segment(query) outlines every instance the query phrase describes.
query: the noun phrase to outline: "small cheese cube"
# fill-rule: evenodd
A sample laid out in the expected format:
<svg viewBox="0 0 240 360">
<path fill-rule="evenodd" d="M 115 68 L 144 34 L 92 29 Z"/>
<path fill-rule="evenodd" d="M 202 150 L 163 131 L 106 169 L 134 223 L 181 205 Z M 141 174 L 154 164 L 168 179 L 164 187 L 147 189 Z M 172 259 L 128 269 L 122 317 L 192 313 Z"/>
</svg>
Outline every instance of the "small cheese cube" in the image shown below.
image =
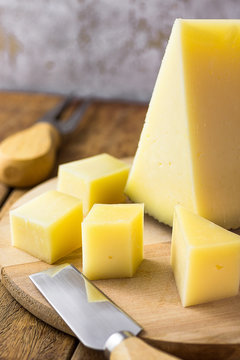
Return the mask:
<svg viewBox="0 0 240 360">
<path fill-rule="evenodd" d="M 55 191 L 48 191 L 16 209 L 10 212 L 10 218 L 12 245 L 21 249 L 38 258 L 51 264 L 81 246 L 81 223 L 83 218 L 81 201 L 71 196 Z"/>
<path fill-rule="evenodd" d="M 60 165 L 59 169 L 57 189 L 60 191 L 76 197 L 82 200 L 83 204 L 83 212 L 85 216 L 88 213 L 94 203 L 118 203 L 125 202 L 126 198 L 123 193 L 129 171 L 130 166 L 122 161 L 107 154 L 101 154 L 89 158 Z"/>
<path fill-rule="evenodd" d="M 239 286 L 240 262 L 240 236 L 224 229 L 217 225 L 193 213 L 181 206 L 176 205 L 174 215 L 171 255 L 171 262 L 177 286 L 183 306 L 189 306 L 233 296 L 238 294 Z"/>
<path fill-rule="evenodd" d="M 82 227 L 82 237 L 83 243 L 82 247 L 83 255 L 83 272 L 86 277 L 92 280 L 111 278 L 132 277 L 143 258 L 143 219 L 144 209 L 142 204 L 119 204 L 113 205 L 95 204 L 83 222 Z"/>
</svg>

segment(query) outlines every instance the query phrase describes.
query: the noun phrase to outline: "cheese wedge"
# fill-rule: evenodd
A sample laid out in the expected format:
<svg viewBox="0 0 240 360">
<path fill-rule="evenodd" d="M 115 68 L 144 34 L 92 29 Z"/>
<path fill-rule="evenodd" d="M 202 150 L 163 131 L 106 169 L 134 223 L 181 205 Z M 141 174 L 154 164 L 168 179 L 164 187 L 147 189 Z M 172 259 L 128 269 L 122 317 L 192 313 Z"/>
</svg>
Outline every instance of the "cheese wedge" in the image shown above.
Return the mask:
<svg viewBox="0 0 240 360">
<path fill-rule="evenodd" d="M 236 228 L 240 226 L 240 143 L 239 139 L 240 127 L 240 20 L 185 20 L 177 19 L 174 24 L 150 103 L 138 148 L 126 187 L 126 193 L 133 201 L 145 203 L 145 211 L 160 221 L 172 226 L 174 208 L 175 204 L 181 204 L 200 215 L 226 228 Z"/>
<path fill-rule="evenodd" d="M 64 164 L 59 166 L 57 190 L 76 197 L 80 199 L 83 203 L 83 212 L 85 216 L 88 213 L 94 203 L 121 203 L 126 201 L 126 198 L 124 194 L 124 190 L 129 172 L 130 166 L 124 162 L 114 157 L 107 154 L 101 154 L 89 158 Z"/>
<path fill-rule="evenodd" d="M 14 210 L 10 211 L 10 220 L 12 245 L 25 251 L 34 256 L 51 264 L 81 246 L 81 223 L 83 218 L 81 201 L 71 196 L 55 191 L 48 191 Z"/>
<path fill-rule="evenodd" d="M 119 204 L 113 205 L 99 204 L 95 204 L 83 222 L 82 227 L 82 244 L 83 266 L 83 272 L 86 277 L 91 280 L 127 277 L 132 277 L 143 259 L 143 218 L 144 210 L 142 204 Z"/>
<path fill-rule="evenodd" d="M 171 263 L 175 277 L 176 283 L 183 306 L 189 306 L 211 301 L 225 298 L 237 295 L 239 290 L 240 260 L 240 236 L 225 229 L 195 214 L 178 204 L 175 208 L 171 250 Z"/>
</svg>

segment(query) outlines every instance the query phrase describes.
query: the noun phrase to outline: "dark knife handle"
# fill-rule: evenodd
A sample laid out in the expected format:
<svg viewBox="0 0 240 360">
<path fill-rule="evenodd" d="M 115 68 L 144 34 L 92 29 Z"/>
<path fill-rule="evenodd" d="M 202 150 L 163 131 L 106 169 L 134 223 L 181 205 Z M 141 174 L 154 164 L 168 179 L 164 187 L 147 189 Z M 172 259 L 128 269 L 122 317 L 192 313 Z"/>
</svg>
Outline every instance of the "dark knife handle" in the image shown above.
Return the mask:
<svg viewBox="0 0 240 360">
<path fill-rule="evenodd" d="M 110 336 L 106 343 L 105 348 L 105 354 L 108 359 L 113 360 L 160 360 L 158 359 L 165 360 L 174 360 L 181 359 L 166 353 L 160 350 L 158 350 L 145 343 L 144 341 L 128 332 L 120 332 L 114 334 Z"/>
</svg>

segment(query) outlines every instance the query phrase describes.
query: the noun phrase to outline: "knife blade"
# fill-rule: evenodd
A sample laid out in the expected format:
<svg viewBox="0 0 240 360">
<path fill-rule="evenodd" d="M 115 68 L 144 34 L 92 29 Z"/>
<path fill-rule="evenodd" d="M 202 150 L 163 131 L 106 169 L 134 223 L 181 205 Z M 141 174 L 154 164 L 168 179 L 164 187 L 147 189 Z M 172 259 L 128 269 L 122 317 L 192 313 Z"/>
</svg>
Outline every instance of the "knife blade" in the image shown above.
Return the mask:
<svg viewBox="0 0 240 360">
<path fill-rule="evenodd" d="M 107 357 L 114 360 L 123 359 L 177 359 L 176 357 L 157 350 L 151 347 L 136 337 L 142 330 L 141 326 L 115 304 L 76 268 L 72 265 L 68 264 L 62 264 L 41 272 L 30 275 L 30 279 L 46 299 L 62 318 L 77 337 L 85 346 L 98 350 L 104 350 Z"/>
</svg>

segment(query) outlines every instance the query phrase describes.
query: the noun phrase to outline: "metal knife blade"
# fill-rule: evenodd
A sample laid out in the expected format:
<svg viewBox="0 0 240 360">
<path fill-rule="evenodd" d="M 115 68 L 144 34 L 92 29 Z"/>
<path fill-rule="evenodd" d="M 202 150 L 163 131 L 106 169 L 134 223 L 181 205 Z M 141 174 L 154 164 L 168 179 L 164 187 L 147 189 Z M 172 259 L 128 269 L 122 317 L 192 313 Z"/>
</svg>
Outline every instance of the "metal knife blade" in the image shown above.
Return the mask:
<svg viewBox="0 0 240 360">
<path fill-rule="evenodd" d="M 46 271 L 30 275 L 30 278 L 39 290 L 72 330 L 82 343 L 88 347 L 98 350 L 105 350 L 105 355 L 109 358 L 117 360 L 157 360 L 177 360 L 178 358 L 159 350 L 157 350 L 145 343 L 136 336 L 143 329 L 139 325 L 115 304 L 78 270 L 72 265 L 68 264 L 64 264 L 50 268 Z"/>
<path fill-rule="evenodd" d="M 104 294 L 96 287 L 79 271 L 73 266 L 69 264 L 64 264 L 49 269 L 45 271 L 30 275 L 30 278 L 37 288 L 59 314 L 82 343 L 88 347 L 98 350 L 104 350 L 106 342 L 112 334 L 126 331 L 136 335 L 143 329 Z"/>
</svg>

